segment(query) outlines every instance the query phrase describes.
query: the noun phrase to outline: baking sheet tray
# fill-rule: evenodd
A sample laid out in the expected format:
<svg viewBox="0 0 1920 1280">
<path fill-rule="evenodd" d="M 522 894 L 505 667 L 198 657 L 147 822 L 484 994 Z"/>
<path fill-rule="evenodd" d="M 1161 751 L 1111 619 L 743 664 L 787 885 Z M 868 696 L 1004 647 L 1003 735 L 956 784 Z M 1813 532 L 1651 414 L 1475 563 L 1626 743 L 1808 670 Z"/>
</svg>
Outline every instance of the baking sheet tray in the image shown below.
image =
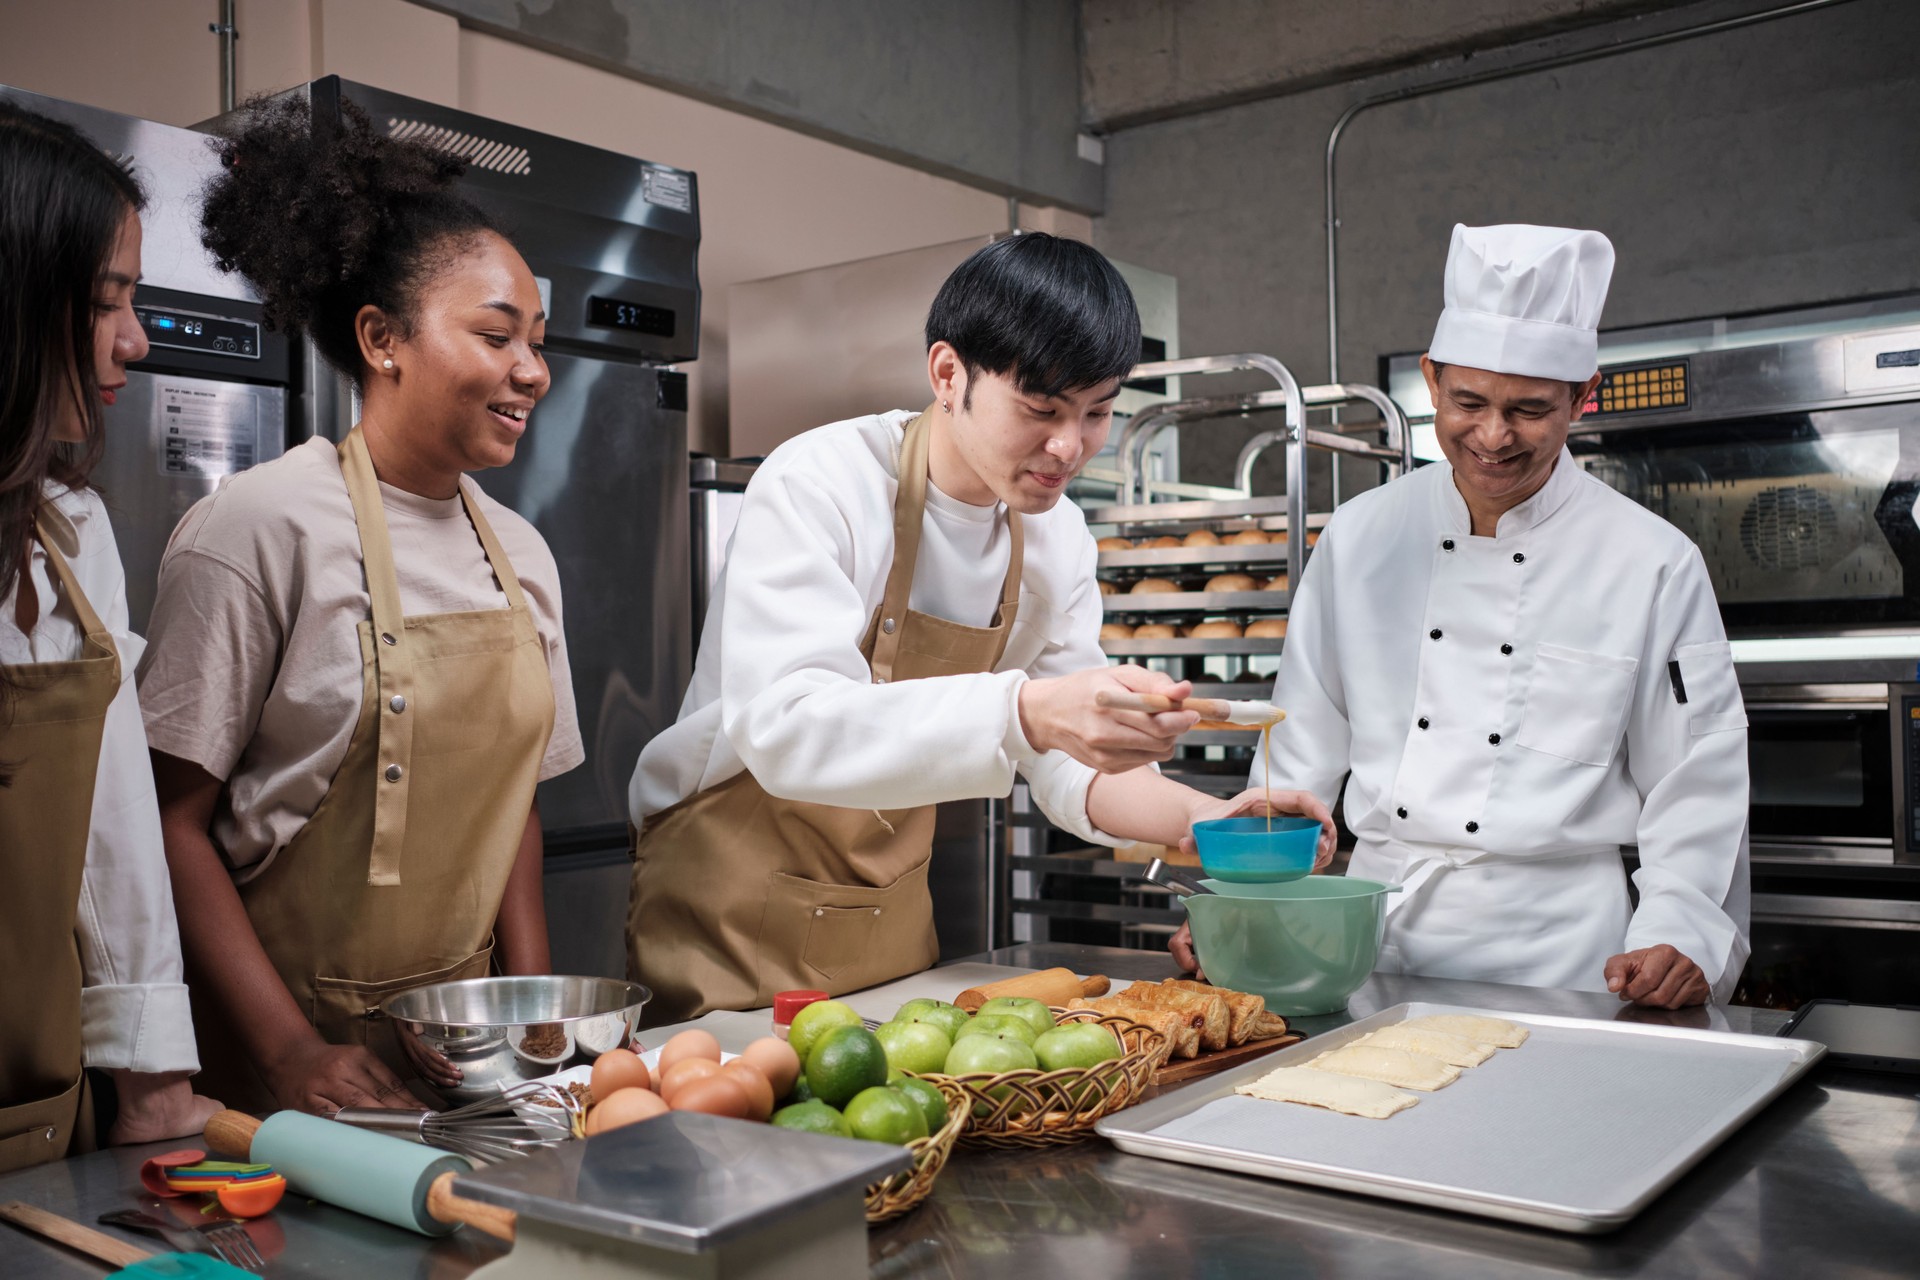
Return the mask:
<svg viewBox="0 0 1920 1280">
<path fill-rule="evenodd" d="M 1700 1159 L 1795 1081 L 1826 1052 L 1820 1044 L 1734 1034 L 1409 1002 L 1108 1117 L 1096 1129 L 1126 1152 L 1396 1199 L 1584 1234 L 1612 1230 L 1630 1220 Z M 1430 1094 L 1415 1092 L 1420 1104 L 1382 1121 L 1236 1095 L 1233 1088 L 1281 1066 L 1297 1066 L 1376 1029 L 1422 1015 L 1457 1012 L 1503 1018 L 1530 1028 L 1528 1042 L 1463 1072 L 1458 1082 Z"/>
</svg>

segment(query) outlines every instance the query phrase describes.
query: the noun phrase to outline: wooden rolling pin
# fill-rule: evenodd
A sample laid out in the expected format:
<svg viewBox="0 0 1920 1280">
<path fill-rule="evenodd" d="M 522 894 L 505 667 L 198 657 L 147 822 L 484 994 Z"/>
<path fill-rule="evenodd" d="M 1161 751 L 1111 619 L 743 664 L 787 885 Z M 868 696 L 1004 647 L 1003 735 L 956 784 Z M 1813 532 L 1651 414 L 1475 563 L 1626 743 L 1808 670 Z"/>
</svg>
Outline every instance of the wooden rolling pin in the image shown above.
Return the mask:
<svg viewBox="0 0 1920 1280">
<path fill-rule="evenodd" d="M 1197 698 L 1189 698 L 1179 702 L 1158 694 L 1119 693 L 1103 690 L 1096 694 L 1096 705 L 1111 709 L 1149 712 L 1192 711 L 1200 715 L 1202 722 L 1197 728 L 1232 728 L 1261 729 L 1285 720 L 1286 712 L 1268 702 Z"/>
<path fill-rule="evenodd" d="M 298 1112 L 281 1110 L 263 1121 L 241 1112 L 226 1109 L 210 1118 L 204 1130 L 208 1146 L 225 1159 L 273 1164 L 294 1191 L 426 1235 L 446 1235 L 462 1223 L 510 1243 L 515 1237 L 516 1213 L 457 1195 L 451 1186 L 456 1175 L 472 1170 L 464 1156 Z"/>
<path fill-rule="evenodd" d="M 1108 978 L 1096 975 L 1082 979 L 1067 968 L 1055 968 L 993 982 L 960 992 L 953 1003 L 969 1012 L 974 1012 L 989 999 L 1004 997 L 1025 997 L 1039 1000 L 1049 1006 L 1063 1006 L 1077 998 L 1096 998 L 1106 994 L 1111 987 Z"/>
</svg>

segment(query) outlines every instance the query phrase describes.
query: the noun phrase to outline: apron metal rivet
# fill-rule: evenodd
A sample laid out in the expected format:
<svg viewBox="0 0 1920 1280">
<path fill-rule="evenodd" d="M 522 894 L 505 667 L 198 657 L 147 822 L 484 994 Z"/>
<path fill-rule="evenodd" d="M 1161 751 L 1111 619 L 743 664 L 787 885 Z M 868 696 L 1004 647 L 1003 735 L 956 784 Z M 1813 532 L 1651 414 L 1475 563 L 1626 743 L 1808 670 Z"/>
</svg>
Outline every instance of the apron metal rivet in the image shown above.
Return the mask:
<svg viewBox="0 0 1920 1280">
<path fill-rule="evenodd" d="M 815 917 L 820 917 L 824 915 L 824 910 L 817 907 L 814 913 Z"/>
<path fill-rule="evenodd" d="M 390 701 L 390 709 L 397 714 L 405 711 L 407 705 L 406 700 L 403 696 L 396 695 Z"/>
<path fill-rule="evenodd" d="M 398 782 L 403 777 L 403 772 L 402 767 L 397 764 L 390 764 L 384 772 L 385 778 L 390 782 Z"/>
<path fill-rule="evenodd" d="M 381 640 L 386 644 L 390 646 L 395 645 L 397 642 L 394 636 L 390 633 L 381 633 Z"/>
<path fill-rule="evenodd" d="M 57 1128 L 53 1126 L 49 1126 L 44 1131 L 43 1136 L 44 1140 L 51 1142 L 57 1138 Z"/>
<path fill-rule="evenodd" d="M 896 626 L 894 619 L 888 618 L 883 621 L 882 626 L 883 632 L 890 635 L 894 633 Z"/>
<path fill-rule="evenodd" d="M 874 683 L 877 685 L 883 685 L 887 683 L 886 677 L 874 676 Z"/>
<path fill-rule="evenodd" d="M 872 914 L 876 917 L 880 916 L 882 913 L 881 909 L 875 908 Z"/>
</svg>

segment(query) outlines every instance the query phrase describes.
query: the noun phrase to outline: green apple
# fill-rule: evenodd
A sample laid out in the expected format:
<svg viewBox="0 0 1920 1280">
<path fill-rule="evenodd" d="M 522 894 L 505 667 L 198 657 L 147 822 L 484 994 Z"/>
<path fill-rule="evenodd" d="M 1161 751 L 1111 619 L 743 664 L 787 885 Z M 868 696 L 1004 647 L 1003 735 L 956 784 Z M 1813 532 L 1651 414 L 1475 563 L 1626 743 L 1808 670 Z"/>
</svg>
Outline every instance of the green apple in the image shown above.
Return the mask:
<svg viewBox="0 0 1920 1280">
<path fill-rule="evenodd" d="M 1023 997 L 998 997 L 986 1001 L 977 1012 L 981 1015 L 1006 1015 L 1021 1018 L 1031 1027 L 1036 1037 L 1052 1029 L 1056 1023 L 1048 1006 L 1039 1000 Z"/>
<path fill-rule="evenodd" d="M 1016 1040 L 1025 1045 L 1031 1046 L 1038 1034 L 1026 1019 L 1010 1014 L 983 1014 L 972 1017 L 953 1042 L 984 1036 Z"/>
<path fill-rule="evenodd" d="M 1038 1068 L 1038 1062 L 1031 1048 L 1019 1038 L 1003 1038 L 989 1034 L 963 1035 L 949 1053 L 945 1066 L 947 1074 L 998 1073 Z M 1003 1084 L 988 1092 L 997 1102 L 1012 1090 Z M 976 1115 L 987 1111 L 985 1103 L 975 1103 Z"/>
<path fill-rule="evenodd" d="M 916 998 L 903 1003 L 889 1021 L 905 1022 L 915 1020 L 915 1015 L 934 1008 L 940 1007 L 944 1002 L 929 998 Z"/>
<path fill-rule="evenodd" d="M 1058 1026 L 1040 1036 L 1032 1046 L 1040 1067 L 1047 1071 L 1091 1067 L 1120 1056 L 1124 1050 L 1113 1033 L 1097 1023 L 1075 1022 Z"/>
<path fill-rule="evenodd" d="M 935 1025 L 925 1022 L 896 1022 L 885 1023 L 874 1033 L 881 1043 L 890 1066 L 904 1072 L 929 1073 L 941 1071 L 951 1044 L 949 1037 Z"/>
<path fill-rule="evenodd" d="M 970 1021 L 970 1015 L 964 1010 L 950 1004 L 937 1004 L 934 1008 L 917 1010 L 909 1016 L 904 1009 L 896 1016 L 895 1021 L 923 1022 L 939 1027 L 950 1041 L 957 1038 Z"/>
</svg>

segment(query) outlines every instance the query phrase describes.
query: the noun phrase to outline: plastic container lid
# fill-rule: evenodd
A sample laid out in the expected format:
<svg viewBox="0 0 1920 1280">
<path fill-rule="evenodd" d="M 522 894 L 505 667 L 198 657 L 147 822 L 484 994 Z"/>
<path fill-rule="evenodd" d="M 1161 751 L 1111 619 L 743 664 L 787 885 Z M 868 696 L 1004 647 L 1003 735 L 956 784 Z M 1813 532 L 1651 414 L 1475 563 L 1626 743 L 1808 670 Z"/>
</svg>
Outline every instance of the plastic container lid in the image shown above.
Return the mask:
<svg viewBox="0 0 1920 1280">
<path fill-rule="evenodd" d="M 795 1014 L 810 1004 L 829 999 L 829 993 L 819 990 L 802 989 L 786 991 L 775 995 L 773 1005 L 773 1022 L 784 1025 L 790 1024 Z"/>
</svg>

